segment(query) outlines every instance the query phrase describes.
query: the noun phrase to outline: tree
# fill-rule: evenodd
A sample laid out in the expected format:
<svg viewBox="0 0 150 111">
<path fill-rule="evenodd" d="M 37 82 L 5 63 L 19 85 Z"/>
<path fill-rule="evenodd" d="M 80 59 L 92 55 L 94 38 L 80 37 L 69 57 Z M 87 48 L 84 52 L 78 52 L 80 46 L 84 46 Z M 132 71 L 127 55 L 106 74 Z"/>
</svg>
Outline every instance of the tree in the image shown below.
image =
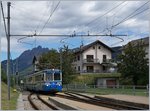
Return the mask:
<svg viewBox="0 0 150 111">
<path fill-rule="evenodd" d="M 121 76 L 125 79 L 131 79 L 134 85 L 144 85 L 148 84 L 149 80 L 148 78 L 149 74 L 148 63 L 148 59 L 145 57 L 147 53 L 145 51 L 144 46 L 143 48 L 144 45 L 141 40 L 141 42 L 135 43 L 137 44 L 130 43 L 126 46 L 124 47 L 123 54 L 120 55 L 119 58 L 121 61 L 122 62 L 118 64 L 118 71 L 123 75 Z"/>
<path fill-rule="evenodd" d="M 70 83 L 73 78 L 72 77 L 74 76 L 70 76 L 74 74 L 74 69 L 72 67 L 73 55 L 72 51 L 69 50 L 68 46 L 66 46 L 64 45 L 62 53 L 62 62 L 63 66 L 62 64 L 63 79 L 63 83 L 66 84 Z"/>
<path fill-rule="evenodd" d="M 48 68 L 55 68 L 60 69 L 60 66 L 62 65 L 63 83 L 63 84 L 67 84 L 71 81 L 72 77 L 71 79 L 72 76 L 71 76 L 73 73 L 74 72 L 71 66 L 72 66 L 71 64 L 73 59 L 73 55 L 71 51 L 69 50 L 68 46 L 65 46 L 62 48 L 63 50 L 59 52 L 57 50 L 53 49 L 52 49 L 47 53 L 43 54 L 39 59 L 39 66 L 40 70 Z M 62 57 L 62 64 L 61 63 L 60 65 L 60 60 Z"/>
<path fill-rule="evenodd" d="M 1 72 L 2 70 L 1 74 L 1 78 L 3 82 L 7 83 L 7 76 L 2 67 Z"/>
<path fill-rule="evenodd" d="M 59 57 L 60 59 L 58 51 L 54 49 L 52 49 L 47 53 L 43 54 L 39 59 L 39 67 L 42 71 L 42 69 L 51 68 L 59 69 L 60 67 L 60 61 Z"/>
</svg>

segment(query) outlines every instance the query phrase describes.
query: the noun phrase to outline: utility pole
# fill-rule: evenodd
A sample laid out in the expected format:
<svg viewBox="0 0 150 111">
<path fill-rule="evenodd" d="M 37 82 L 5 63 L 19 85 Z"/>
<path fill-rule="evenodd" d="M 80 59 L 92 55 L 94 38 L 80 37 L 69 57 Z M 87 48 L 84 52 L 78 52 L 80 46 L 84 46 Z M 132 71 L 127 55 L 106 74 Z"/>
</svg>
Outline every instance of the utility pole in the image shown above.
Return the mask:
<svg viewBox="0 0 150 111">
<path fill-rule="evenodd" d="M 8 10 L 7 17 L 7 27 L 8 31 L 7 38 L 7 45 L 8 43 L 7 50 L 7 78 L 8 92 L 8 100 L 10 100 L 10 8 L 11 4 L 9 1 L 7 4 L 7 12 Z"/>
<path fill-rule="evenodd" d="M 60 49 L 60 69 L 62 72 L 62 46 Z"/>
</svg>

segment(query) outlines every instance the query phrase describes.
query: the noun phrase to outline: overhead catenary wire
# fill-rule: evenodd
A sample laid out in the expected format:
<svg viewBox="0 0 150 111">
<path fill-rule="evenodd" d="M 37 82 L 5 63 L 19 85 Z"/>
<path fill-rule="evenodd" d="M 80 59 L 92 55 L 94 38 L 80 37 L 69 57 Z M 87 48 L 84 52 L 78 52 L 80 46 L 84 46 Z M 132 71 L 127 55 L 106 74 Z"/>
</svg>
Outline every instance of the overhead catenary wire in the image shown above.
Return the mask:
<svg viewBox="0 0 150 111">
<path fill-rule="evenodd" d="M 88 23 L 87 23 L 86 27 L 87 26 L 97 20 L 106 15 L 121 5 L 127 1 L 124 1 L 122 2 L 116 6 L 112 8 L 102 15 L 99 16 Z"/>
<path fill-rule="evenodd" d="M 42 28 L 40 32 L 39 31 L 39 35 L 40 35 L 46 26 L 52 16 L 58 7 L 60 3 L 60 1 L 59 1 L 54 9 L 45 23 Z"/>
<path fill-rule="evenodd" d="M 128 1 L 125 1 L 115 7 L 114 6 L 113 10 L 110 10 L 110 12 L 116 9 L 120 6 L 126 2 Z M 93 30 L 93 27 L 97 27 L 95 28 L 98 29 L 99 24 L 97 24 L 93 26 L 92 27 Z M 113 15 L 117 13 L 119 13 L 117 12 L 121 10 L 118 10 L 118 11 L 113 14 Z M 104 24 L 101 26 L 101 24 L 99 25 L 102 27 Z M 126 4 L 123 6 L 124 7 Z M 106 13 L 108 14 L 107 11 Z M 121 8 L 122 8 L 122 7 L 121 6 Z M 103 15 L 102 14 L 102 16 L 103 16 Z M 90 28 L 91 28 L 91 27 L 90 26 Z"/>
<path fill-rule="evenodd" d="M 52 8 L 49 8 L 47 11 L 45 8 L 44 12 L 39 21 L 39 24 L 36 26 L 35 31 L 37 31 L 40 26 L 42 20 L 45 16 L 45 13 L 50 11 Z M 50 1 L 49 0 L 48 7 L 50 5 Z M 52 11 L 51 12 L 52 14 Z"/>
<path fill-rule="evenodd" d="M 143 10 L 138 13 L 137 13 L 133 15 L 133 12 L 131 16 L 131 13 L 130 16 L 125 17 L 124 19 L 114 25 L 110 27 L 109 26 L 109 30 L 110 28 L 111 30 L 115 28 L 117 26 L 125 22 L 126 21 L 127 21 L 136 16 L 140 14 L 149 9 L 150 8 L 147 8 Z M 106 28 L 104 29 L 102 29 L 104 30 L 98 33 L 104 33 L 108 28 L 106 30 Z M 147 2 L 141 6 L 148 4 L 146 3 L 150 2 L 149 0 L 148 2 Z M 140 6 L 138 9 L 141 8 Z M 135 10 L 134 13 L 136 12 Z M 137 10 L 137 9 L 136 8 L 136 10 Z"/>
<path fill-rule="evenodd" d="M 129 19 L 147 10 L 148 9 L 150 8 L 147 8 L 144 10 L 134 15 L 133 14 L 139 10 L 144 6 L 150 2 L 150 1 L 147 2 L 143 4 L 143 5 L 138 8 L 133 12 L 122 20 L 116 24 L 112 26 L 112 28 L 119 25 Z"/>
<path fill-rule="evenodd" d="M 1 8 L 3 19 L 4 26 L 6 38 L 8 37 L 8 33 L 6 27 L 6 25 L 4 13 L 2 1 L 1 2 Z"/>
</svg>

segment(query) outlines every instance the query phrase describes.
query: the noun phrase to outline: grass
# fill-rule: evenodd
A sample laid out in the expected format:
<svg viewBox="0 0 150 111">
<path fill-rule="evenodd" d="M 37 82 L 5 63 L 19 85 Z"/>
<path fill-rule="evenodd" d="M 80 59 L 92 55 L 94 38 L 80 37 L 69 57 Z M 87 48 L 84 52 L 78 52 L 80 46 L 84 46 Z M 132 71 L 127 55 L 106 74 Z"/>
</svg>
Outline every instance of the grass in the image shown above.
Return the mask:
<svg viewBox="0 0 150 111">
<path fill-rule="evenodd" d="M 94 94 L 104 95 L 109 94 L 122 94 L 129 95 L 144 96 L 148 96 L 148 93 L 146 89 L 136 89 L 134 90 L 130 88 L 131 89 L 127 88 L 124 89 L 120 88 L 92 88 L 88 87 L 84 88 L 72 88 L 74 87 L 71 88 L 70 86 L 69 90 L 80 92 L 84 92 Z M 64 91 L 67 90 L 65 87 L 63 89 Z"/>
<path fill-rule="evenodd" d="M 144 96 L 148 96 L 146 89 L 145 90 L 143 89 L 135 89 L 137 90 L 130 89 L 126 89 L 114 88 L 116 89 L 110 88 L 89 88 L 91 89 L 86 89 L 86 92 L 100 94 L 122 94 L 131 95 Z"/>
<path fill-rule="evenodd" d="M 8 95 L 7 90 L 7 85 L 3 82 L 1 82 L 1 90 L 2 88 L 1 95 L 1 109 L 4 110 L 16 110 L 17 102 L 17 101 L 19 94 L 18 92 L 13 92 L 13 88 L 10 89 L 10 94 L 11 96 L 9 101 L 7 95 Z"/>
<path fill-rule="evenodd" d="M 90 74 L 76 75 L 71 76 L 74 78 L 71 83 L 75 83 L 86 84 L 95 84 L 96 79 L 99 78 L 106 78 L 111 77 L 118 78 L 122 75 L 119 73 L 101 73 L 97 74 Z"/>
</svg>

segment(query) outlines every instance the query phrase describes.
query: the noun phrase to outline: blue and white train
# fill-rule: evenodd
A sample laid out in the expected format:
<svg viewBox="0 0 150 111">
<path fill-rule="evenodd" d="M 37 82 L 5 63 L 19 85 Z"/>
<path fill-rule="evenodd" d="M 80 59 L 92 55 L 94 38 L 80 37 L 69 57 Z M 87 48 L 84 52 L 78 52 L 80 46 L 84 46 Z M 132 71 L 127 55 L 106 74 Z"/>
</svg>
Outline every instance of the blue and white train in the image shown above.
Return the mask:
<svg viewBox="0 0 150 111">
<path fill-rule="evenodd" d="M 62 90 L 62 72 L 58 69 L 47 69 L 45 70 L 44 70 L 37 72 L 34 73 L 26 76 L 24 79 L 25 80 L 24 84 L 24 88 L 28 90 L 34 91 L 45 92 L 52 93 L 61 92 Z"/>
</svg>

